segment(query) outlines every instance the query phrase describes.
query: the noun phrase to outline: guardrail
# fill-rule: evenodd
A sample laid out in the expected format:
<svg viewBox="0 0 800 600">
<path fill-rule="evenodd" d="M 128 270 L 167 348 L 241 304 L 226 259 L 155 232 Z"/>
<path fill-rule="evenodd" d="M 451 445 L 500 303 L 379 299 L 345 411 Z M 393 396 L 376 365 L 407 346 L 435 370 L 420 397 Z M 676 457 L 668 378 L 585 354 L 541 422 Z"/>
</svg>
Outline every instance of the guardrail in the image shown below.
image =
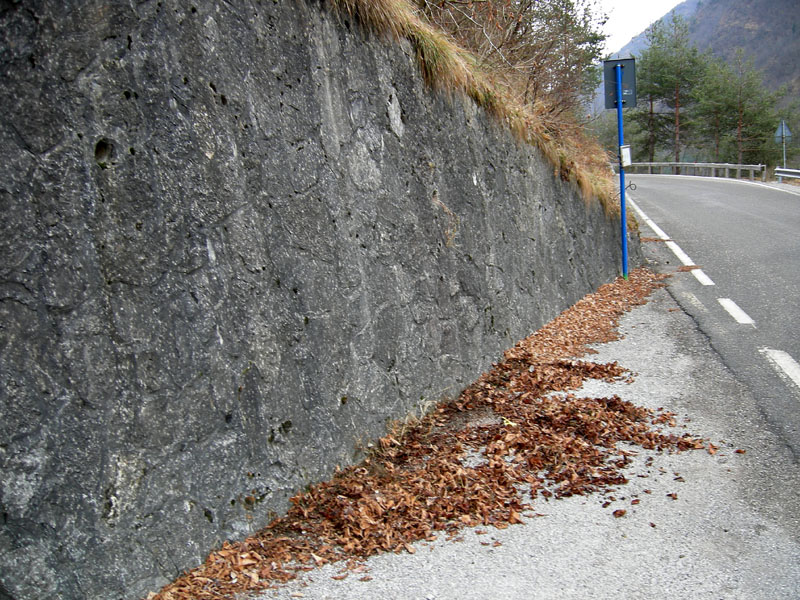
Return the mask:
<svg viewBox="0 0 800 600">
<path fill-rule="evenodd" d="M 775 176 L 778 177 L 778 181 L 780 182 L 782 177 L 793 178 L 800 178 L 800 170 L 781 168 L 783 167 L 776 167 L 775 172 Z"/>
<path fill-rule="evenodd" d="M 664 169 L 669 169 L 671 174 L 688 174 L 713 177 L 722 177 L 729 178 L 731 172 L 735 172 L 736 178 L 741 178 L 741 171 L 749 172 L 749 179 L 754 181 L 756 172 L 760 172 L 762 181 L 766 181 L 766 165 L 755 165 L 720 163 L 663 162 L 641 162 L 632 163 L 626 167 L 626 171 L 644 169 L 649 173 L 664 174 Z"/>
</svg>

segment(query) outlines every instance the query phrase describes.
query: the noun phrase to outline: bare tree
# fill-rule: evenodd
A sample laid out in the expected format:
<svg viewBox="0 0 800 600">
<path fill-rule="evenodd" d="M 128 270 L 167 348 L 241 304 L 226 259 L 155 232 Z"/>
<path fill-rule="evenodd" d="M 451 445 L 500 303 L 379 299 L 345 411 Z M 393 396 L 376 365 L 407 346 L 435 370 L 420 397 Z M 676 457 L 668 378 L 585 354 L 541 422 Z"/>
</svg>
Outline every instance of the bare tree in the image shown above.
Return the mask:
<svg viewBox="0 0 800 600">
<path fill-rule="evenodd" d="M 538 113 L 557 120 L 565 113 L 575 111 L 591 93 L 599 81 L 599 72 L 595 66 L 601 54 L 604 37 L 599 31 L 604 19 L 597 8 L 595 0 L 418 0 L 419 9 L 429 20 L 443 29 L 476 55 L 482 66 L 501 78 L 509 91 L 523 104 L 535 106 Z"/>
</svg>

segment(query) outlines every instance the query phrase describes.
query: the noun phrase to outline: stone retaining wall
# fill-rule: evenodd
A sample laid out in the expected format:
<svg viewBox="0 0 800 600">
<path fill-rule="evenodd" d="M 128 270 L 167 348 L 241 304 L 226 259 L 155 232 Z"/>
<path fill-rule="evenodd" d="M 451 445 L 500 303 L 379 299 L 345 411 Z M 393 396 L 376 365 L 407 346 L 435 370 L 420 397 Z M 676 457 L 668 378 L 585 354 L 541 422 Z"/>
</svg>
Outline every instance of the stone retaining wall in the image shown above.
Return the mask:
<svg viewBox="0 0 800 600">
<path fill-rule="evenodd" d="M 316 2 L 208 2 L 93 0 L 55 2 L 0 3 L 0 208 L 0 449 L 1 483 L 0 599 L 140 598 L 197 563 L 225 539 L 243 537 L 286 508 L 290 495 L 360 457 L 358 448 L 383 432 L 387 422 L 461 390 L 507 348 L 618 273 L 619 228 L 598 205 L 586 205 L 533 148 L 521 145 L 469 101 L 442 97 L 423 86 L 412 49 L 365 34 L 356 23 L 334 18 Z"/>
</svg>

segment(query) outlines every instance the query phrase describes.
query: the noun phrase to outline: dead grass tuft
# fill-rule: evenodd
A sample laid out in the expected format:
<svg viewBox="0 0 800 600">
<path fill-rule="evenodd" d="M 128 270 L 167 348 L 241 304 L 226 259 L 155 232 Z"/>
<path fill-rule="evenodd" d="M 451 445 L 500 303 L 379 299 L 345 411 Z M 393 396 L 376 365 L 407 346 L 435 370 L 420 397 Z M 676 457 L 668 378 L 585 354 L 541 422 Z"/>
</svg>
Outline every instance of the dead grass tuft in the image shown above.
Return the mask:
<svg viewBox="0 0 800 600">
<path fill-rule="evenodd" d="M 458 47 L 442 33 L 420 23 L 411 30 L 409 38 L 416 50 L 419 63 L 426 83 L 432 87 L 450 93 L 464 93 L 469 89 L 473 76 L 466 59 L 467 53 Z"/>
<path fill-rule="evenodd" d="M 409 34 L 410 25 L 413 21 L 418 20 L 413 9 L 406 0 L 330 0 L 331 7 L 336 11 L 356 19 L 362 24 L 378 35 L 387 36 L 396 39 L 406 38 Z"/>
</svg>

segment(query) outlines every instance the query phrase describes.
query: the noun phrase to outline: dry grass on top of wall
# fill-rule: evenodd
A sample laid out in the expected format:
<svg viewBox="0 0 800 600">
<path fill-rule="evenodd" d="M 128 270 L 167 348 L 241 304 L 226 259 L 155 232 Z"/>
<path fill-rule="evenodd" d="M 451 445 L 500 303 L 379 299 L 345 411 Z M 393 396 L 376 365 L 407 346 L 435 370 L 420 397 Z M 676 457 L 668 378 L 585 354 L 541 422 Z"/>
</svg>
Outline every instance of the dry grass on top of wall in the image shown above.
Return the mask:
<svg viewBox="0 0 800 600">
<path fill-rule="evenodd" d="M 452 95 L 466 95 L 501 122 L 519 139 L 540 149 L 552 165 L 556 174 L 579 188 L 584 200 L 598 199 L 608 214 L 619 214 L 619 206 L 610 169 L 608 156 L 598 143 L 584 135 L 579 125 L 571 121 L 555 122 L 544 119 L 545 107 L 525 105 L 515 99 L 515 92 L 498 77 L 480 68 L 476 58 L 442 32 L 420 18 L 409 0 L 327 0 L 335 12 L 355 18 L 366 28 L 378 35 L 398 40 L 409 40 L 416 53 L 422 74 L 428 86 Z"/>
</svg>

